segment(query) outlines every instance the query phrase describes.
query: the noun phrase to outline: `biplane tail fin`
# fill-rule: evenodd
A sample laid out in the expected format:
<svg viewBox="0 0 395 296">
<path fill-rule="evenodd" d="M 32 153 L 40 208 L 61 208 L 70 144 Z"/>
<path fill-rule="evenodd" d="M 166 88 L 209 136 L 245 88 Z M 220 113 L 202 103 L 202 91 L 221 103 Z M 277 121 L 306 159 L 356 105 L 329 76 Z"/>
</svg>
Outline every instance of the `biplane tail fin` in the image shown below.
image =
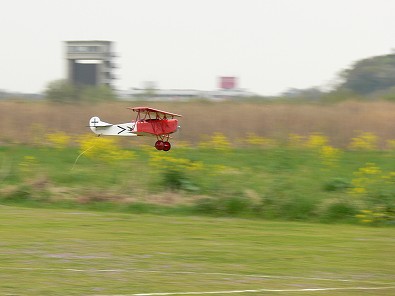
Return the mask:
<svg viewBox="0 0 395 296">
<path fill-rule="evenodd" d="M 102 133 L 98 131 L 112 126 L 114 125 L 103 121 L 101 121 L 99 117 L 95 116 L 90 119 L 88 127 L 96 134 L 100 134 Z"/>
<path fill-rule="evenodd" d="M 113 124 L 102 121 L 101 121 L 99 117 L 95 116 L 96 117 L 92 117 L 89 122 L 89 127 L 109 127 L 113 125 Z"/>
</svg>

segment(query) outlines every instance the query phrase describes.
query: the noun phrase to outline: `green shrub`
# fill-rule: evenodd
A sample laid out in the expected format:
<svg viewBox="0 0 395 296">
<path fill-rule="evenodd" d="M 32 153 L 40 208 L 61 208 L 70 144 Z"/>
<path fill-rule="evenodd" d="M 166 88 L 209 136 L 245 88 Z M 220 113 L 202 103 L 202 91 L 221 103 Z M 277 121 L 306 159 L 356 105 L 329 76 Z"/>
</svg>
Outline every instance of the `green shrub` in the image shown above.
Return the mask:
<svg viewBox="0 0 395 296">
<path fill-rule="evenodd" d="M 342 178 L 333 178 L 324 185 L 324 190 L 327 191 L 332 192 L 339 191 L 343 191 L 351 187 L 351 183 L 348 181 Z"/>
<path fill-rule="evenodd" d="M 186 176 L 180 170 L 170 169 L 171 170 L 164 171 L 163 174 L 163 185 L 168 188 L 172 190 L 178 190 L 182 188 L 182 184 L 186 181 Z"/>
<path fill-rule="evenodd" d="M 217 197 L 203 198 L 196 201 L 195 208 L 196 212 L 203 214 L 213 215 L 218 216 L 244 216 L 251 215 L 252 211 L 252 203 L 250 199 L 245 197 L 236 195 L 237 196 L 225 197 Z"/>
<path fill-rule="evenodd" d="M 10 192 L 8 195 L 6 195 L 4 199 L 10 202 L 15 202 L 17 203 L 26 201 L 30 199 L 31 199 L 31 189 L 30 187 L 25 185 L 20 185 L 22 186 L 18 186 L 15 191 Z"/>
<path fill-rule="evenodd" d="M 232 196 L 228 198 L 221 198 L 219 199 L 222 212 L 226 215 L 230 215 L 231 216 L 236 215 L 249 214 L 251 210 L 251 202 L 248 198 L 241 196 Z"/>
<path fill-rule="evenodd" d="M 342 198 L 333 198 L 331 199 L 326 199 L 318 206 L 317 213 L 319 220 L 323 222 L 348 221 L 352 221 L 355 220 L 355 216 L 359 211 L 360 204 L 349 200 L 345 198 L 341 199 Z"/>
<path fill-rule="evenodd" d="M 284 218 L 290 220 L 312 220 L 314 217 L 315 204 L 314 201 L 308 198 L 300 196 L 295 196 L 290 198 L 282 203 L 278 204 L 279 209 L 278 212 L 281 215 L 277 218 Z"/>
<path fill-rule="evenodd" d="M 162 186 L 168 189 L 173 190 L 183 190 L 191 192 L 195 192 L 199 189 L 188 177 L 184 172 L 178 169 L 168 169 L 161 172 L 163 177 L 162 180 Z"/>
<path fill-rule="evenodd" d="M 195 211 L 200 214 L 214 215 L 215 214 L 218 212 L 218 208 L 217 201 L 215 198 L 207 197 L 203 198 L 201 198 L 196 201 L 195 204 Z"/>
</svg>

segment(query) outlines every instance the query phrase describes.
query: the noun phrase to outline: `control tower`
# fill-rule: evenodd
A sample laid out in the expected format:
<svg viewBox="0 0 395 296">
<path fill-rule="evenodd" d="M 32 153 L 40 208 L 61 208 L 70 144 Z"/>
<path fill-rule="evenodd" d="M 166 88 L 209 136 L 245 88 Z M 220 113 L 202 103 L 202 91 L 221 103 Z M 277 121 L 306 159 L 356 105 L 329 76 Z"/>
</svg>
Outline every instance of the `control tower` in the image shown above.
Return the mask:
<svg viewBox="0 0 395 296">
<path fill-rule="evenodd" d="M 112 51 L 112 41 L 65 41 L 65 50 L 67 65 L 67 78 L 72 84 L 79 85 L 90 85 L 95 86 L 102 85 L 106 85 L 112 88 L 113 87 L 112 82 L 115 77 L 112 72 L 115 67 L 112 59 L 116 56 Z"/>
</svg>

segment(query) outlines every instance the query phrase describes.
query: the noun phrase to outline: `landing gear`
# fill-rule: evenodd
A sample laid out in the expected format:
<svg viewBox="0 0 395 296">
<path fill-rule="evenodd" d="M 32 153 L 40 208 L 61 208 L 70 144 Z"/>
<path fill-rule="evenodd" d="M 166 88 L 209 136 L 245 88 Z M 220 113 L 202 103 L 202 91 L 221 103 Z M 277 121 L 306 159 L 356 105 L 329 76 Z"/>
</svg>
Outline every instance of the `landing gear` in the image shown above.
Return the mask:
<svg viewBox="0 0 395 296">
<path fill-rule="evenodd" d="M 158 140 L 155 144 L 155 148 L 158 150 L 169 151 L 171 148 L 171 144 L 167 141 Z"/>
<path fill-rule="evenodd" d="M 165 135 L 157 135 L 157 140 L 155 144 L 155 148 L 158 150 L 169 151 L 171 149 L 171 145 L 168 140 L 169 140 L 170 136 L 167 134 Z"/>
<path fill-rule="evenodd" d="M 157 142 L 156 140 L 155 147 L 157 150 L 163 150 L 164 148 L 164 142 L 162 140 L 158 140 Z"/>
<path fill-rule="evenodd" d="M 171 148 L 171 144 L 170 143 L 166 141 L 166 142 L 163 143 L 163 151 L 169 151 Z"/>
</svg>

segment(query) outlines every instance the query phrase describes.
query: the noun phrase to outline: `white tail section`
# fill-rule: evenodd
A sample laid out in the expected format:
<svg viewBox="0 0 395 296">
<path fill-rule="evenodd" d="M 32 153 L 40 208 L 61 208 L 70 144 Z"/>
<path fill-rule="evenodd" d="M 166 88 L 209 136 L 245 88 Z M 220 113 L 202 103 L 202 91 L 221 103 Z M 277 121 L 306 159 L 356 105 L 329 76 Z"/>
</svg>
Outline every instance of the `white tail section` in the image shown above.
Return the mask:
<svg viewBox="0 0 395 296">
<path fill-rule="evenodd" d="M 106 127 L 114 125 L 106 122 L 101 121 L 99 117 L 93 117 L 90 119 L 89 126 L 92 127 Z"/>
<path fill-rule="evenodd" d="M 89 122 L 89 126 L 93 133 L 100 135 L 126 136 L 137 136 L 136 131 L 137 131 L 135 122 L 118 124 L 113 124 L 102 121 L 101 121 L 99 117 L 96 116 L 91 118 Z"/>
</svg>

